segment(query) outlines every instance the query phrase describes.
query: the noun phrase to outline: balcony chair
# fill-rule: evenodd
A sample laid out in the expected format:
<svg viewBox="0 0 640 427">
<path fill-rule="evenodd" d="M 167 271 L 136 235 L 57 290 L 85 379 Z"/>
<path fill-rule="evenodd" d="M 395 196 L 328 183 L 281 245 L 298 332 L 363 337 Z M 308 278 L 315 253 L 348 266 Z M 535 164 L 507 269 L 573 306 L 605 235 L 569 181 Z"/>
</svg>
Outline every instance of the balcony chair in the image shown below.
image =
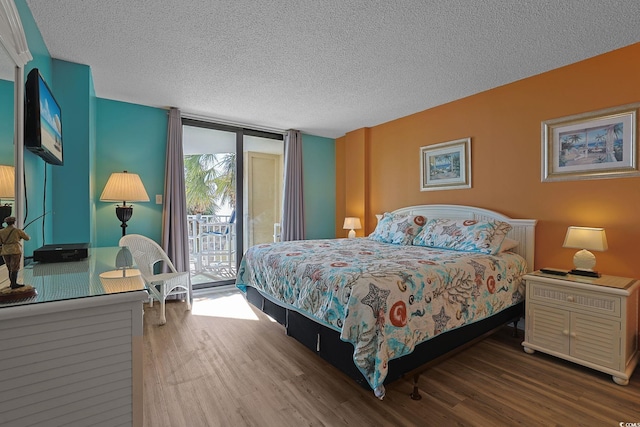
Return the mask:
<svg viewBox="0 0 640 427">
<path fill-rule="evenodd" d="M 122 236 L 118 245 L 128 247 L 147 287 L 150 294 L 150 306 L 153 306 L 153 299 L 159 300 L 161 307 L 160 325 L 166 324 L 165 301 L 168 296 L 173 295 L 186 294 L 187 310 L 191 310 L 191 290 L 189 272 L 178 272 L 169 258 L 162 248 L 154 241 L 144 236 L 135 234 Z M 171 272 L 155 274 L 154 267 L 159 263 L 163 263 Z"/>
</svg>

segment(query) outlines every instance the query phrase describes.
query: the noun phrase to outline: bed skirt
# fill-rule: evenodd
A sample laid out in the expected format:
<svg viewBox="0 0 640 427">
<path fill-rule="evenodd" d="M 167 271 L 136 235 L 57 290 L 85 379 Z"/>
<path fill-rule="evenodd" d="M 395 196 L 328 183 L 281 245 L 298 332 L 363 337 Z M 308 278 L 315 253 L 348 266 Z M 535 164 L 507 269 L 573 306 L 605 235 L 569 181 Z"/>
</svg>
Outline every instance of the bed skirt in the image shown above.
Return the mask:
<svg viewBox="0 0 640 427">
<path fill-rule="evenodd" d="M 255 288 L 247 286 L 246 298 L 253 305 L 285 327 L 286 333 L 350 377 L 363 387 L 370 390 L 370 386 L 365 378 L 355 365 L 353 359 L 353 344 L 340 340 L 340 332 L 320 324 L 296 311 L 282 306 L 266 298 Z M 388 384 L 457 348 L 499 327 L 511 322 L 518 321 L 524 314 L 524 302 L 520 302 L 490 317 L 441 334 L 417 345 L 413 352 L 396 359 L 389 361 L 389 369 L 384 383 Z"/>
</svg>

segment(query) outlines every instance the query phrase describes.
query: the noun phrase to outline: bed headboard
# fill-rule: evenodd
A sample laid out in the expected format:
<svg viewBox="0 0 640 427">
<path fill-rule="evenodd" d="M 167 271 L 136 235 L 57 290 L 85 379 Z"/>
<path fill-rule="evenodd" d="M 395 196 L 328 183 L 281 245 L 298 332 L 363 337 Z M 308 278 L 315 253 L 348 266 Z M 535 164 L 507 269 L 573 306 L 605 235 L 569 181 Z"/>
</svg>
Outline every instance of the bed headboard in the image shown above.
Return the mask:
<svg viewBox="0 0 640 427">
<path fill-rule="evenodd" d="M 458 205 L 432 204 L 434 205 L 419 205 L 401 208 L 394 211 L 392 213 L 419 215 L 425 216 L 427 220 L 435 218 L 470 219 L 485 220 L 497 220 L 509 223 L 513 227 L 507 236 L 521 243 L 513 250 L 527 260 L 527 267 L 528 271 L 533 271 L 534 267 L 535 243 L 535 227 L 538 220 L 528 219 L 513 219 L 497 212 L 477 207 Z"/>
</svg>

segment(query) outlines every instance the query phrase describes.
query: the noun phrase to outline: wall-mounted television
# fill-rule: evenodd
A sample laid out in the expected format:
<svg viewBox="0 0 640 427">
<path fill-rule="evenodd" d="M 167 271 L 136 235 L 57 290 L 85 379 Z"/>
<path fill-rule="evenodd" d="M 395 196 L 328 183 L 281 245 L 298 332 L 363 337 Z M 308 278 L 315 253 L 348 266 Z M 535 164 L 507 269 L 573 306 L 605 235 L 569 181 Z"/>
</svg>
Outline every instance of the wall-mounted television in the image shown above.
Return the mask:
<svg viewBox="0 0 640 427">
<path fill-rule="evenodd" d="M 50 89 L 40 74 L 38 69 L 34 68 L 28 73 L 25 89 L 25 130 L 24 135 L 25 147 L 42 158 L 45 162 L 55 165 L 63 165 L 63 148 L 61 114 L 61 110 Z"/>
</svg>

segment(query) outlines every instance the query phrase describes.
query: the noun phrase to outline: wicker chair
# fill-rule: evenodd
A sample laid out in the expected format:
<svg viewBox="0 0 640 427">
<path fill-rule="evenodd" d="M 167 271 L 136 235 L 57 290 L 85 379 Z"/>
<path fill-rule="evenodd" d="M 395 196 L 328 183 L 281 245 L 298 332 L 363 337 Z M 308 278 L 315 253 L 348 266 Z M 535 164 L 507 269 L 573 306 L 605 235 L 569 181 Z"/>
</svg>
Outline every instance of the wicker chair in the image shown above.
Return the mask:
<svg viewBox="0 0 640 427">
<path fill-rule="evenodd" d="M 191 309 L 191 290 L 189 272 L 178 272 L 169 258 L 162 248 L 154 241 L 144 236 L 135 234 L 122 236 L 118 245 L 128 247 L 150 293 L 150 305 L 153 306 L 153 299 L 157 299 L 161 305 L 161 312 L 160 325 L 166 324 L 165 303 L 166 298 L 171 295 L 186 294 L 187 311 Z M 159 263 L 163 263 L 171 271 L 166 273 L 160 273 L 156 274 L 154 268 Z"/>
</svg>

